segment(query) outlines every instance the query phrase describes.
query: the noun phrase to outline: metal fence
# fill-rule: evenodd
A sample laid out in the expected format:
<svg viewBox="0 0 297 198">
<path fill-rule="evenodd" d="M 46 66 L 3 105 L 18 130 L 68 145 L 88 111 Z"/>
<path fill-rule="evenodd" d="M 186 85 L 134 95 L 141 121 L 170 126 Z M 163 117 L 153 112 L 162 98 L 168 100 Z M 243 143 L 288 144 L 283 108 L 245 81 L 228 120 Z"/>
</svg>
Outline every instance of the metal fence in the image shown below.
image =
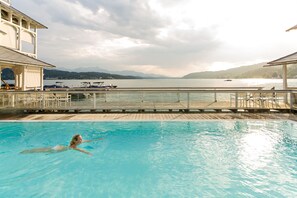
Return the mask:
<svg viewBox="0 0 297 198">
<path fill-rule="evenodd" d="M 70 90 L 48 91 L 27 91 L 23 92 L 17 91 L 6 91 L 0 92 L 0 110 L 48 111 L 70 111 L 79 112 L 81 111 L 102 112 L 123 111 L 121 112 L 134 111 L 140 112 L 147 111 L 183 111 L 187 112 L 192 111 L 206 111 L 210 110 L 215 111 L 246 111 L 263 110 L 270 111 L 274 110 L 281 111 L 288 111 L 297 109 L 297 92 L 290 90 L 263 90 L 256 88 L 235 89 L 229 88 L 205 88 L 146 88 L 128 89 L 93 90 L 75 91 Z"/>
</svg>

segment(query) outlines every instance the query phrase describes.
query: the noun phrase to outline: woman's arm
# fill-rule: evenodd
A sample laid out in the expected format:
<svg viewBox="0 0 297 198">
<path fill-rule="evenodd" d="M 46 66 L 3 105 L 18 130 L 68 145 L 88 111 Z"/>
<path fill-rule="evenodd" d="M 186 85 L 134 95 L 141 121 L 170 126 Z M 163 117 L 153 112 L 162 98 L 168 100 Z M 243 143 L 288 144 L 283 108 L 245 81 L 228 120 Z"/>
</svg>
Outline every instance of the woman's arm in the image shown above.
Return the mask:
<svg viewBox="0 0 297 198">
<path fill-rule="evenodd" d="M 103 140 L 103 138 L 96 138 L 98 139 L 88 140 L 83 140 L 82 143 L 85 143 L 94 141 Z"/>
<path fill-rule="evenodd" d="M 91 153 L 79 148 L 73 148 L 73 149 L 81 152 L 89 155 L 93 155 Z"/>
</svg>

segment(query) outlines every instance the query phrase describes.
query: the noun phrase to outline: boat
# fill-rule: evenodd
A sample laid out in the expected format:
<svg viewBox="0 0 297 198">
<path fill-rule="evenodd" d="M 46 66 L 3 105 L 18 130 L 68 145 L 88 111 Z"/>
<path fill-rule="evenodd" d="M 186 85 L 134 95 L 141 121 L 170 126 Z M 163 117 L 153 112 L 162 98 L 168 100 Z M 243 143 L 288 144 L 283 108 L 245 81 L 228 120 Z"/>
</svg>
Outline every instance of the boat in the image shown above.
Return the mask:
<svg viewBox="0 0 297 198">
<path fill-rule="evenodd" d="M 54 82 L 56 83 L 52 85 L 44 85 L 44 90 L 49 89 L 61 89 L 65 88 L 65 89 L 70 87 L 63 85 L 63 82 L 57 81 L 58 82 Z"/>
<path fill-rule="evenodd" d="M 101 88 L 106 89 L 117 88 L 117 86 L 115 85 L 109 84 L 111 85 L 105 85 L 104 82 L 101 81 L 97 82 L 92 82 L 86 81 L 88 82 L 82 82 L 80 87 L 74 87 L 75 89 L 78 88 L 84 88 L 88 89 L 92 88 L 96 89 L 99 88 L 99 89 Z"/>
<path fill-rule="evenodd" d="M 56 91 L 82 91 L 99 90 L 108 90 L 118 87 L 115 85 L 111 85 L 113 84 L 108 85 L 104 85 L 104 82 L 100 81 L 101 82 L 94 82 L 84 81 L 86 82 L 81 82 L 81 85 L 77 87 L 71 86 L 73 87 L 70 87 L 63 85 L 63 82 L 56 82 L 55 84 L 51 85 L 46 85 L 44 86 L 44 90 L 51 91 L 49 90 Z"/>
<path fill-rule="evenodd" d="M 233 81 L 231 79 L 227 79 L 224 81 Z"/>
<path fill-rule="evenodd" d="M 107 91 L 111 89 L 118 87 L 115 85 L 109 84 L 111 85 L 105 85 L 103 81 L 96 82 L 84 81 L 86 82 L 81 82 L 81 85 L 78 87 L 73 87 L 67 90 L 82 91 L 84 92 L 78 93 L 70 93 L 72 99 L 75 100 L 79 100 L 89 98 L 93 95 L 86 91 L 92 91 L 103 90 Z M 100 95 L 99 93 L 98 95 Z"/>
</svg>

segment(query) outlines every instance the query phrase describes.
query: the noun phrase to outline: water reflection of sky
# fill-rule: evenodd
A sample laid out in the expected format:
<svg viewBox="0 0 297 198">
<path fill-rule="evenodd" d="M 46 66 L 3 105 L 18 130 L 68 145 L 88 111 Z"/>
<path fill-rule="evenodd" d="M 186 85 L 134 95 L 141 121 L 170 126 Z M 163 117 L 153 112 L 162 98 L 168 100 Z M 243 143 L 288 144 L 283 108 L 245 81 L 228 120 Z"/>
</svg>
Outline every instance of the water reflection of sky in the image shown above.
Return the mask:
<svg viewBox="0 0 297 198">
<path fill-rule="evenodd" d="M 274 158 L 275 151 L 275 147 L 277 144 L 280 137 L 280 135 L 276 134 L 269 134 L 264 131 L 259 131 L 255 130 L 257 131 L 251 131 L 243 136 L 240 142 L 240 147 L 239 158 L 242 163 L 243 166 L 245 166 L 245 170 L 255 170 L 259 168 L 263 168 L 269 165 Z"/>
<path fill-rule="evenodd" d="M 274 121 L 260 122 L 254 121 L 256 122 L 246 122 L 244 128 L 245 133 L 241 133 L 239 141 L 237 142 L 238 150 L 238 160 L 239 168 L 244 176 L 249 178 L 252 180 L 246 180 L 245 185 L 263 185 L 264 181 L 268 179 L 272 181 L 282 181 L 282 183 L 278 183 L 279 188 L 292 188 L 285 185 L 295 182 L 295 177 L 297 172 L 296 165 L 296 150 L 297 146 L 293 142 L 297 143 L 295 122 L 280 122 Z"/>
</svg>

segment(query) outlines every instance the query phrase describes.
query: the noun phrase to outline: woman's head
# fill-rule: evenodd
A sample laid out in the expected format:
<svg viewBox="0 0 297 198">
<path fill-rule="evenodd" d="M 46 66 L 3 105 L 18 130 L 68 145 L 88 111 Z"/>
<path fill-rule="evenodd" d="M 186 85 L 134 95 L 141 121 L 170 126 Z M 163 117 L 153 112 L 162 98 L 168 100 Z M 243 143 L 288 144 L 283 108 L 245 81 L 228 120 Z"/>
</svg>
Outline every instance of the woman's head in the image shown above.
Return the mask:
<svg viewBox="0 0 297 198">
<path fill-rule="evenodd" d="M 79 134 L 77 134 L 73 136 L 70 143 L 70 147 L 75 147 L 80 144 L 82 143 L 82 136 Z"/>
</svg>

